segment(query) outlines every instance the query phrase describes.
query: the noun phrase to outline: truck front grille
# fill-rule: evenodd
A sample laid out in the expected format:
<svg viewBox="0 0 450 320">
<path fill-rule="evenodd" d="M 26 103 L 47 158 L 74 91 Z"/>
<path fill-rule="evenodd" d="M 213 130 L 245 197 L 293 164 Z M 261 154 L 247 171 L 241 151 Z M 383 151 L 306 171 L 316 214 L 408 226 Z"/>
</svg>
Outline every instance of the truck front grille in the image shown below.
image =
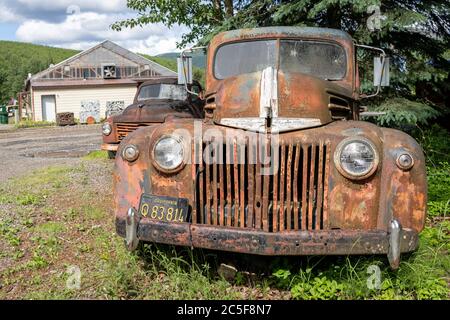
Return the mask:
<svg viewBox="0 0 450 320">
<path fill-rule="evenodd" d="M 150 125 L 152 123 L 118 123 L 116 124 L 116 128 L 117 140 L 119 141 L 123 140 L 128 134 L 136 130 L 141 127 L 145 127 Z"/>
<path fill-rule="evenodd" d="M 215 163 L 207 164 L 203 158 L 206 149 L 207 153 L 214 149 L 209 143 L 203 143 L 201 156 L 199 152 L 194 152 L 194 156 L 198 160 L 193 162 L 195 173 L 195 201 L 192 219 L 193 223 L 220 226 L 228 226 L 242 228 L 250 228 L 272 232 L 277 232 L 287 230 L 321 230 L 326 226 L 327 218 L 327 203 L 329 154 L 330 150 L 328 141 L 306 144 L 299 141 L 282 141 L 277 147 L 273 148 L 268 145 L 265 152 L 274 159 L 279 158 L 278 170 L 274 170 L 266 175 L 260 174 L 268 168 L 256 156 L 257 148 L 246 140 L 245 144 L 239 145 L 235 142 L 222 145 L 222 163 Z"/>
</svg>

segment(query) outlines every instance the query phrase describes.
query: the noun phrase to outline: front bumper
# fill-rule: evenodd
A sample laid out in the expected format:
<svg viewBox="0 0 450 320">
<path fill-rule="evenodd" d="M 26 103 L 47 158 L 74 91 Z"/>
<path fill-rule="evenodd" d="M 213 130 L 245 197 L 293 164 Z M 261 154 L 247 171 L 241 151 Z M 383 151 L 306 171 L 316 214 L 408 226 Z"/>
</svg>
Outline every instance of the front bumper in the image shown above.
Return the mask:
<svg viewBox="0 0 450 320">
<path fill-rule="evenodd" d="M 418 235 L 416 231 L 409 229 L 402 229 L 398 222 L 394 220 L 389 231 L 379 230 L 328 230 L 306 231 L 289 231 L 273 233 L 256 230 L 227 227 L 220 227 L 187 223 L 170 223 L 152 220 L 147 218 L 138 219 L 136 211 L 130 209 L 128 219 L 116 218 L 116 229 L 118 234 L 123 237 L 130 243 L 129 248 L 136 248 L 136 241 L 144 241 L 234 252 L 263 255 L 352 255 L 375 254 L 387 254 L 392 268 L 398 268 L 401 253 L 414 251 L 418 246 Z M 133 227 L 126 222 L 133 222 Z"/>
<path fill-rule="evenodd" d="M 110 151 L 117 151 L 119 144 L 113 144 L 103 143 L 101 146 L 101 150 Z"/>
</svg>

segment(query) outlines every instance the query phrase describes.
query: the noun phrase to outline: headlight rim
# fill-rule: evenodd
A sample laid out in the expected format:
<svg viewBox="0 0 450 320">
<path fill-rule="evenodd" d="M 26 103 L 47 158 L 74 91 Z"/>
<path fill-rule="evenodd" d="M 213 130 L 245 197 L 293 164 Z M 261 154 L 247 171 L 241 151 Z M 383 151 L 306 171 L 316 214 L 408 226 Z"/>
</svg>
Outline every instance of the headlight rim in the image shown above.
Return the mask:
<svg viewBox="0 0 450 320">
<path fill-rule="evenodd" d="M 348 179 L 353 180 L 364 180 L 370 177 L 377 171 L 380 159 L 379 153 L 377 148 L 373 142 L 369 139 L 365 137 L 357 137 L 351 136 L 353 137 L 348 137 L 339 142 L 334 153 L 334 162 L 337 169 L 341 175 Z M 370 170 L 362 174 L 352 174 L 347 171 L 342 167 L 340 159 L 342 151 L 346 146 L 353 142 L 361 142 L 367 144 L 373 150 L 374 156 L 374 161 L 372 166 Z"/>
<path fill-rule="evenodd" d="M 185 157 L 186 153 L 186 149 L 184 144 L 184 140 L 180 136 L 171 134 L 162 134 L 156 139 L 154 141 L 151 147 L 151 153 L 152 163 L 155 168 L 159 171 L 163 173 L 170 174 L 178 172 L 182 170 L 186 164 Z M 181 163 L 176 167 L 171 169 L 166 168 L 162 166 L 156 161 L 155 154 L 155 149 L 158 142 L 165 138 L 171 138 L 177 141 L 181 146 L 183 151 L 183 155 Z"/>
<path fill-rule="evenodd" d="M 107 122 L 106 122 L 102 124 L 102 134 L 106 136 L 110 136 L 113 130 L 112 131 L 112 127 L 111 123 Z M 109 128 L 109 132 L 107 133 L 105 133 L 104 128 L 106 126 L 110 127 Z"/>
<path fill-rule="evenodd" d="M 403 150 L 397 154 L 395 162 L 399 169 L 404 170 L 402 171 L 407 171 L 411 170 L 414 165 L 415 165 L 415 161 L 414 157 L 411 152 L 404 150 Z M 402 164 L 400 158 L 405 155 L 411 158 L 411 162 L 410 164 L 405 166 L 405 165 Z"/>
</svg>

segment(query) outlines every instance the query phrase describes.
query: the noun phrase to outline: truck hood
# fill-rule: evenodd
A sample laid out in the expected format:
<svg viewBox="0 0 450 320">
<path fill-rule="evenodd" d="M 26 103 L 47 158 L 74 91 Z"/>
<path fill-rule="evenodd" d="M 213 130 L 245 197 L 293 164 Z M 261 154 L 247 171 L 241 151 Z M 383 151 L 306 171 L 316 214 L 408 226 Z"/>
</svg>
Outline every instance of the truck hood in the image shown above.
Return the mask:
<svg viewBox="0 0 450 320">
<path fill-rule="evenodd" d="M 270 126 L 272 132 L 281 132 L 324 125 L 332 121 L 331 114 L 329 108 L 330 98 L 334 96 L 344 97 L 350 99 L 352 93 L 347 89 L 329 81 L 301 73 L 285 73 L 270 67 L 260 72 L 250 73 L 228 78 L 222 81 L 218 87 L 215 96 L 216 107 L 214 113 L 214 121 L 218 124 L 254 131 L 262 132 L 266 131 L 266 127 Z"/>
<path fill-rule="evenodd" d="M 136 122 L 155 123 L 164 123 L 167 116 L 172 116 L 184 118 L 190 118 L 194 117 L 187 107 L 187 102 L 183 101 L 163 100 L 158 100 L 158 101 L 134 103 L 126 108 L 121 114 L 112 117 L 112 121 L 118 123 Z"/>
</svg>

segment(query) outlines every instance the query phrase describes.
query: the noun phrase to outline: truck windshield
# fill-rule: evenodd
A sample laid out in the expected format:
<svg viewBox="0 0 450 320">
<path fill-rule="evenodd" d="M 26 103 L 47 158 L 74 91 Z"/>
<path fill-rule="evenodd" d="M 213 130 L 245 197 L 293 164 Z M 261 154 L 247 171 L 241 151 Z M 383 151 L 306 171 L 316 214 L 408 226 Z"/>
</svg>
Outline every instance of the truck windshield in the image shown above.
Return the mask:
<svg viewBox="0 0 450 320">
<path fill-rule="evenodd" d="M 187 100 L 187 93 L 183 86 L 179 85 L 171 84 L 163 84 L 157 83 L 159 84 L 152 84 L 141 87 L 138 96 L 139 101 L 151 99 L 161 99 L 182 100 Z"/>
<path fill-rule="evenodd" d="M 308 74 L 328 80 L 340 80 L 345 76 L 347 67 L 346 62 L 346 55 L 344 49 L 340 46 L 332 43 L 302 40 L 280 40 L 279 51 L 277 48 L 277 40 L 260 40 L 256 41 L 248 41 L 223 45 L 216 52 L 214 68 L 214 74 L 217 79 L 221 79 L 242 74 L 260 71 L 270 66 L 277 67 L 281 70 L 287 73 L 296 72 Z"/>
</svg>

